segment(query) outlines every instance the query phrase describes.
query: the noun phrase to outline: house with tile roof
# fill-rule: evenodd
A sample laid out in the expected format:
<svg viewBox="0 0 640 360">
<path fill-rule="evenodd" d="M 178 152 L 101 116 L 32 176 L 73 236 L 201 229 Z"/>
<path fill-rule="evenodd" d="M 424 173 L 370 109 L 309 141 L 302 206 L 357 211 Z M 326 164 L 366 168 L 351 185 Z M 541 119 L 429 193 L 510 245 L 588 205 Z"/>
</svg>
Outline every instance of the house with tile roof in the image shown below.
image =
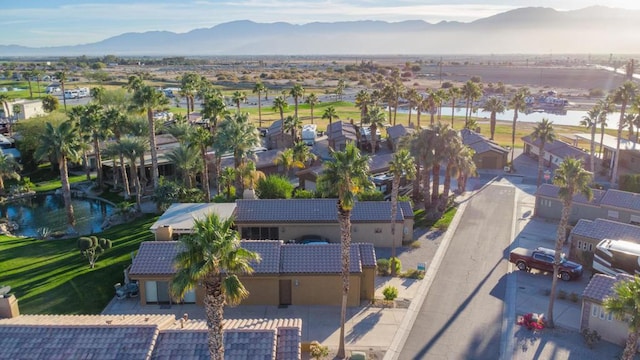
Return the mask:
<svg viewBox="0 0 640 360">
<path fill-rule="evenodd" d="M 575 244 L 576 250 L 576 260 L 583 264 L 587 268 L 591 268 L 593 263 L 593 258 L 596 247 L 598 243 L 605 239 L 611 239 L 628 241 L 640 244 L 640 226 L 633 225 L 605 219 L 598 218 L 594 220 L 580 219 L 571 230 L 569 237 L 572 244 Z"/>
<path fill-rule="evenodd" d="M 290 133 L 282 131 L 283 125 L 283 120 L 277 120 L 272 122 L 267 131 L 266 138 L 266 146 L 270 149 L 284 149 L 293 145 L 293 139 Z"/>
<path fill-rule="evenodd" d="M 473 159 L 478 169 L 503 169 L 506 165 L 507 167 L 509 151 L 483 135 L 469 129 L 460 129 L 460 135 L 464 144 L 474 150 L 475 153 Z"/>
<path fill-rule="evenodd" d="M 606 211 L 601 206 L 601 202 L 605 194 L 605 190 L 592 189 L 593 194 L 593 198 L 590 202 L 581 194 L 576 194 L 573 198 L 572 209 L 569 220 L 572 225 L 582 219 L 586 219 L 593 220 L 597 218 L 606 218 Z M 534 215 L 543 218 L 555 220 L 560 220 L 562 209 L 562 202 L 558 196 L 559 187 L 551 184 L 542 184 L 536 191 L 535 196 L 536 200 L 535 205 Z"/>
<path fill-rule="evenodd" d="M 178 236 L 192 233 L 195 218 L 196 219 L 202 219 L 212 213 L 216 213 L 220 218 L 226 219 L 234 215 L 236 203 L 174 203 L 166 210 L 150 228 L 155 235 L 156 240 L 176 240 Z"/>
<path fill-rule="evenodd" d="M 604 190 L 592 189 L 594 195 L 592 200 L 588 201 L 582 194 L 574 195 L 572 212 L 570 216 L 570 222 L 574 223 L 581 219 L 595 220 L 597 218 L 607 219 L 619 222 L 640 225 L 640 194 L 613 189 Z M 535 215 L 542 217 L 556 220 L 560 219 L 562 204 L 558 196 L 559 187 L 549 184 L 543 184 L 536 190 L 536 195 Z"/>
<path fill-rule="evenodd" d="M 584 164 L 590 164 L 590 157 L 589 153 L 565 142 L 558 140 L 556 140 L 545 144 L 544 151 L 544 157 L 545 165 L 551 168 L 555 168 L 567 158 L 571 157 L 577 159 L 582 160 Z M 533 140 L 530 134 L 521 138 L 524 143 L 524 149 L 523 153 L 537 160 L 539 155 L 540 147 L 541 143 L 539 139 Z"/>
<path fill-rule="evenodd" d="M 249 292 L 249 297 L 242 302 L 243 305 L 340 305 L 342 292 L 341 263 L 341 244 L 286 244 L 282 241 L 266 240 L 253 241 L 242 240 L 241 247 L 260 254 L 262 261 L 251 264 L 254 270 L 253 274 L 240 276 L 241 281 Z M 187 293 L 183 299 L 173 299 L 169 293 L 169 285 L 175 273 L 174 259 L 180 250 L 180 243 L 176 241 L 154 241 L 142 243 L 129 272 L 130 279 L 139 281 L 141 304 L 168 304 L 177 302 L 203 304 L 204 288 L 199 286 Z M 363 301 L 371 301 L 375 296 L 375 271 L 376 263 L 375 250 L 372 244 L 352 243 L 350 254 L 350 292 L 348 298 L 348 306 L 358 306 Z"/>
<path fill-rule="evenodd" d="M 328 125 L 326 133 L 328 140 L 329 147 L 337 151 L 343 151 L 345 148 L 347 143 L 351 142 L 357 144 L 358 138 L 356 133 L 356 129 L 354 125 L 348 122 L 342 121 L 336 121 Z"/>
<path fill-rule="evenodd" d="M 627 323 L 617 319 L 610 313 L 605 310 L 603 306 L 603 302 L 607 297 L 614 296 L 614 287 L 617 282 L 624 281 L 633 280 L 633 277 L 625 274 L 620 274 L 615 277 L 602 274 L 596 274 L 591 279 L 584 291 L 582 297 L 582 306 L 580 322 L 580 330 L 588 329 L 597 331 L 603 340 L 616 344 L 624 346 L 627 340 L 629 328 Z"/>
<path fill-rule="evenodd" d="M 333 243 L 340 243 L 340 228 L 337 215 L 337 199 L 262 199 L 260 200 L 236 200 L 235 223 L 243 239 L 261 240 L 266 239 L 292 241 L 300 240 L 304 237 L 316 235 Z M 352 231 L 352 242 L 372 243 L 374 246 L 391 247 L 391 203 L 387 201 L 356 201 L 351 215 Z M 396 216 L 396 244 L 413 239 L 413 212 L 409 202 L 400 202 Z"/>
<path fill-rule="evenodd" d="M 0 344 L 3 358 L 22 359 L 137 359 L 209 359 L 206 321 L 184 318 L 176 319 L 174 315 L 22 315 L 8 319 L 0 319 Z M 225 349 L 225 359 L 279 359 L 296 360 L 301 358 L 301 319 L 229 319 L 223 323 L 223 338 Z"/>
<path fill-rule="evenodd" d="M 401 124 L 397 124 L 397 125 L 386 127 L 388 145 L 392 151 L 396 151 L 398 147 L 399 143 L 404 136 L 409 136 L 417 131 L 413 128 Z"/>
</svg>

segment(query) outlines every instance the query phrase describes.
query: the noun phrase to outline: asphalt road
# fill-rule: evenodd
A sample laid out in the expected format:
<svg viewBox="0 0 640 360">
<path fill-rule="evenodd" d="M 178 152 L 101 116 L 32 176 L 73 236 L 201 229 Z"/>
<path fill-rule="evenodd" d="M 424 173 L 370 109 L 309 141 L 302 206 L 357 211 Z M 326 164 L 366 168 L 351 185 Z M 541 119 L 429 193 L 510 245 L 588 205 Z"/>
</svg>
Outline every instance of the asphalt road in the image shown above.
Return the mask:
<svg viewBox="0 0 640 360">
<path fill-rule="evenodd" d="M 480 191 L 471 198 L 433 282 L 401 353 L 398 359 L 499 359 L 501 341 L 501 331 L 508 261 L 504 258 L 510 245 L 514 207 L 515 187 L 507 185 L 492 184 Z"/>
</svg>

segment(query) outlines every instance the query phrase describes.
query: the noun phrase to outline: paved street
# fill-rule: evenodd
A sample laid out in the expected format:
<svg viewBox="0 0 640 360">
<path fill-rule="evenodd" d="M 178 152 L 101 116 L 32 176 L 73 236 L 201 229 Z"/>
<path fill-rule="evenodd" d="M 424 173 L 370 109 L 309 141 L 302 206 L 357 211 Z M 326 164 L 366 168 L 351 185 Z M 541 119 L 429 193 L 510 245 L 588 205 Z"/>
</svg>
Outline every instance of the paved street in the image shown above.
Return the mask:
<svg viewBox="0 0 640 360">
<path fill-rule="evenodd" d="M 504 257 L 510 243 L 514 205 L 515 187 L 506 185 L 492 184 L 471 197 L 446 254 L 400 355 L 399 359 L 497 359 L 500 350 L 507 261 Z"/>
</svg>

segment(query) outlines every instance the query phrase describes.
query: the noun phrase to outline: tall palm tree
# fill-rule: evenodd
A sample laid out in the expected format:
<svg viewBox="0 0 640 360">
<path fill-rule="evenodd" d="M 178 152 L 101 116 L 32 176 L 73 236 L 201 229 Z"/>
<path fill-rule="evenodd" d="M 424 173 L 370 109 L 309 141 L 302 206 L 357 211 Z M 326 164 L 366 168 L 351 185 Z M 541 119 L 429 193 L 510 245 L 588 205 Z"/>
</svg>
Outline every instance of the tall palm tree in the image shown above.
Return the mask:
<svg viewBox="0 0 640 360">
<path fill-rule="evenodd" d="M 596 104 L 600 109 L 600 114 L 598 119 L 598 123 L 600 126 L 600 139 L 599 154 L 603 155 L 603 141 L 605 132 L 607 125 L 608 115 L 615 111 L 615 104 L 613 100 L 613 95 L 608 95 L 603 99 L 599 100 Z"/>
<path fill-rule="evenodd" d="M 396 267 L 395 263 L 396 257 L 396 243 L 395 234 L 396 220 L 398 201 L 398 196 L 400 181 L 403 176 L 408 180 L 413 180 L 415 177 L 416 170 L 414 158 L 411 155 L 407 149 L 400 149 L 399 151 L 393 154 L 393 158 L 389 163 L 389 172 L 393 175 L 391 197 L 391 232 L 392 242 L 391 265 L 391 276 L 395 278 L 396 272 Z"/>
<path fill-rule="evenodd" d="M 371 104 L 371 96 L 369 92 L 367 90 L 363 89 L 358 92 L 355 97 L 355 105 L 360 111 L 360 123 L 362 124 L 363 120 L 367 113 L 368 109 L 368 108 Z"/>
<path fill-rule="evenodd" d="M 153 181 L 154 190 L 158 187 L 158 180 L 159 176 L 158 169 L 158 160 L 155 132 L 154 110 L 162 107 L 168 105 L 168 100 L 163 93 L 148 85 L 144 85 L 135 90 L 132 100 L 133 105 L 132 109 L 142 113 L 146 111 L 149 133 L 149 142 L 151 154 L 152 168 L 151 176 Z"/>
<path fill-rule="evenodd" d="M 193 146 L 197 148 L 200 154 L 202 169 L 202 184 L 206 197 L 206 202 L 209 202 L 211 198 L 211 191 L 210 186 L 209 173 L 206 159 L 207 149 L 211 146 L 213 142 L 213 138 L 210 132 L 205 129 L 201 127 L 197 127 L 192 131 L 190 132 L 189 139 L 189 143 Z"/>
<path fill-rule="evenodd" d="M 220 173 L 218 184 L 225 189 L 226 199 L 231 201 L 231 189 L 235 180 L 236 176 L 236 170 L 232 167 L 225 167 Z"/>
<path fill-rule="evenodd" d="M 225 305 L 236 305 L 250 295 L 237 276 L 253 273 L 252 265 L 261 260 L 259 255 L 241 247 L 238 232 L 233 229 L 234 218 L 220 219 L 217 214 L 213 213 L 202 219 L 194 220 L 194 234 L 180 237 L 180 250 L 175 259 L 175 264 L 177 271 L 171 282 L 171 294 L 182 299 L 187 292 L 200 284 L 204 286 L 205 293 L 204 302 L 208 331 L 208 344 L 211 359 L 224 360 L 223 326 Z"/>
<path fill-rule="evenodd" d="M 283 122 L 282 131 L 284 134 L 287 130 L 291 133 L 292 143 L 294 143 L 298 141 L 297 134 L 298 134 L 298 130 L 301 130 L 302 126 L 302 121 L 295 115 L 291 116 L 287 116 Z"/>
<path fill-rule="evenodd" d="M 315 93 L 308 94 L 305 100 L 305 103 L 309 105 L 310 109 L 311 120 L 311 124 L 315 123 L 314 122 L 314 109 L 317 104 L 319 101 Z"/>
<path fill-rule="evenodd" d="M 337 355 L 340 359 L 345 357 L 345 328 L 347 305 L 349 290 L 351 234 L 351 224 L 350 217 L 358 192 L 373 187 L 369 177 L 369 157 L 361 154 L 359 150 L 353 143 L 349 143 L 343 152 L 332 151 L 331 156 L 333 161 L 324 162 L 324 171 L 318 182 L 319 190 L 327 196 L 335 196 L 336 192 L 338 196 L 337 206 L 341 237 L 341 255 L 342 263 L 341 272 L 343 289 L 341 307 L 339 347 Z"/>
<path fill-rule="evenodd" d="M 628 128 L 628 135 L 627 137 L 629 141 L 634 141 L 634 130 L 636 122 L 637 114 L 629 112 L 627 112 L 624 117 L 623 121 L 624 123 L 623 127 Z"/>
<path fill-rule="evenodd" d="M 413 108 L 418 106 L 419 103 L 422 99 L 422 97 L 418 91 L 414 88 L 409 88 L 411 89 L 408 89 L 405 95 L 406 100 L 408 101 L 409 107 L 408 120 L 408 124 L 412 123 L 411 122 L 411 117 Z"/>
<path fill-rule="evenodd" d="M 326 108 L 325 109 L 322 116 L 322 119 L 328 119 L 329 121 L 329 125 L 332 124 L 333 119 L 339 119 L 339 117 L 334 107 L 330 105 Z"/>
<path fill-rule="evenodd" d="M 386 120 L 385 112 L 380 108 L 376 106 L 370 108 L 365 118 L 365 124 L 370 125 L 370 138 L 371 150 L 373 155 L 375 154 L 376 148 L 378 141 L 377 133 L 378 129 L 384 127 Z"/>
<path fill-rule="evenodd" d="M 131 171 L 131 177 L 134 183 L 134 186 L 136 190 L 136 210 L 141 213 L 141 200 L 144 190 L 142 187 L 137 165 L 137 160 L 148 148 L 148 140 L 142 137 L 136 137 L 128 136 L 120 139 L 119 146 L 120 152 L 128 159 Z"/>
<path fill-rule="evenodd" d="M 433 153 L 432 170 L 433 176 L 431 198 L 431 206 L 437 209 L 440 202 L 440 176 L 441 164 L 447 160 L 447 149 L 457 136 L 457 133 L 448 127 L 448 124 L 437 123 L 429 128 L 432 132 L 431 140 L 432 138 Z"/>
<path fill-rule="evenodd" d="M 629 332 L 625 347 L 621 358 L 624 360 L 633 360 L 637 350 L 637 343 L 640 336 L 640 303 L 638 300 L 640 297 L 640 278 L 636 275 L 633 279 L 618 281 L 614 286 L 614 296 L 610 296 L 605 299 L 603 306 L 607 312 L 612 313 L 616 319 L 626 322 L 629 328 Z"/>
<path fill-rule="evenodd" d="M 589 186 L 592 180 L 592 174 L 583 169 L 583 165 L 580 160 L 572 158 L 566 158 L 555 171 L 553 182 L 559 189 L 558 196 L 563 204 L 560 221 L 557 232 L 557 237 L 555 247 L 554 269 L 551 290 L 549 297 L 549 305 L 547 313 L 547 323 L 550 328 L 554 328 L 553 312 L 553 308 L 556 292 L 557 283 L 563 243 L 565 242 L 570 213 L 571 213 L 573 198 L 576 194 L 582 194 L 590 201 L 593 196 L 592 190 Z M 570 249 L 570 257 L 573 255 Z"/>
<path fill-rule="evenodd" d="M 275 112 L 279 112 L 280 116 L 280 118 L 284 123 L 284 110 L 288 109 L 288 104 L 286 100 L 283 96 L 278 96 L 274 98 L 273 103 L 272 110 Z"/>
<path fill-rule="evenodd" d="M 9 118 L 10 111 L 9 106 L 9 101 L 10 99 L 8 95 L 6 94 L 0 93 L 0 103 L 2 106 L 2 110 L 6 118 Z"/>
<path fill-rule="evenodd" d="M 449 93 L 443 89 L 437 89 L 435 93 L 435 99 L 437 100 L 438 112 L 438 121 L 441 121 L 442 112 L 442 108 L 444 103 L 449 100 Z"/>
<path fill-rule="evenodd" d="M 638 93 L 638 88 L 636 84 L 630 81 L 627 81 L 616 90 L 613 97 L 614 103 L 620 104 L 620 115 L 617 136 L 616 150 L 614 160 L 614 164 L 611 176 L 611 181 L 613 184 L 617 184 L 617 179 L 619 163 L 620 145 L 622 137 L 622 130 L 623 130 L 625 114 L 627 106 L 633 102 Z"/>
<path fill-rule="evenodd" d="M 227 150 L 222 152 L 230 151 L 233 153 L 235 169 L 239 169 L 244 163 L 247 158 L 254 157 L 253 149 L 261 144 L 260 134 L 254 124 L 250 122 L 248 113 L 236 113 L 232 115 L 227 115 L 220 125 L 219 133 L 217 138 L 220 146 Z M 241 193 L 243 189 L 240 175 L 236 170 L 236 189 Z"/>
<path fill-rule="evenodd" d="M 459 193 L 464 193 L 466 187 L 466 183 L 469 177 L 477 176 L 477 170 L 476 165 L 473 159 L 475 152 L 474 150 L 470 148 L 465 146 L 463 151 L 458 154 L 456 166 L 458 175 L 457 180 L 458 189 L 457 189 Z"/>
<path fill-rule="evenodd" d="M 299 99 L 303 97 L 304 95 L 305 89 L 299 84 L 294 84 L 292 88 L 289 93 L 289 94 L 294 100 L 294 116 L 298 118 L 298 107 Z"/>
<path fill-rule="evenodd" d="M 470 117 L 472 108 L 473 102 L 482 96 L 482 91 L 479 85 L 475 82 L 468 80 L 462 88 L 461 92 L 464 97 L 466 101 L 465 116 L 465 128 Z"/>
<path fill-rule="evenodd" d="M 543 118 L 540 122 L 536 124 L 531 135 L 531 139 L 535 142 L 536 140 L 540 140 L 538 159 L 538 169 L 537 186 L 539 187 L 542 183 L 544 167 L 544 148 L 546 144 L 555 141 L 556 135 L 553 126 L 553 122 L 546 118 Z"/>
<path fill-rule="evenodd" d="M 249 161 L 245 163 L 237 170 L 235 170 L 239 173 L 243 183 L 244 189 L 243 194 L 243 198 L 249 198 L 256 199 L 255 189 L 256 185 L 260 180 L 264 180 L 267 176 L 263 172 L 256 169 L 255 161 Z"/>
<path fill-rule="evenodd" d="M 513 166 L 515 141 L 516 125 L 517 120 L 519 111 L 525 109 L 526 105 L 525 98 L 529 95 L 529 91 L 526 87 L 518 90 L 509 103 L 509 107 L 513 109 L 514 113 L 512 125 L 512 135 L 511 158 L 511 166 Z"/>
<path fill-rule="evenodd" d="M 98 188 L 101 189 L 104 187 L 104 178 L 102 170 L 102 157 L 100 143 L 105 140 L 111 134 L 111 129 L 104 126 L 104 113 L 102 107 L 96 104 L 88 104 L 85 108 L 84 114 L 80 118 L 79 131 L 86 135 L 88 140 L 92 142 L 96 163 L 96 168 L 98 183 Z"/>
<path fill-rule="evenodd" d="M 210 128 L 212 135 L 215 134 L 217 127 L 219 119 L 221 119 L 228 114 L 228 111 L 224 100 L 221 95 L 213 94 L 208 94 L 204 99 L 202 113 L 203 118 L 209 121 Z"/>
<path fill-rule="evenodd" d="M 259 116 L 259 127 L 262 127 L 261 108 L 261 94 L 266 91 L 266 89 L 263 83 L 259 81 L 254 86 L 252 91 L 253 93 L 257 93 L 258 106 Z"/>
<path fill-rule="evenodd" d="M 61 123 L 56 127 L 47 121 L 44 131 L 40 136 L 38 146 L 34 154 L 34 158 L 41 160 L 47 158 L 52 159 L 58 164 L 60 175 L 63 195 L 68 224 L 74 227 L 75 223 L 74 211 L 71 201 L 71 194 L 68 173 L 68 166 L 67 161 L 77 161 L 79 158 L 79 150 L 81 142 L 76 129 L 71 121 L 68 120 Z"/>
<path fill-rule="evenodd" d="M 400 98 L 404 96 L 406 92 L 406 88 L 399 79 L 395 81 L 393 81 L 391 86 L 393 99 L 394 103 L 394 107 L 393 122 L 394 126 L 396 125 L 397 111 L 399 104 L 399 102 Z"/>
<path fill-rule="evenodd" d="M 452 110 L 451 115 L 451 127 L 453 130 L 454 124 L 454 116 L 456 100 L 458 98 L 461 96 L 461 92 L 459 88 L 453 86 L 448 89 L 448 95 L 451 101 L 451 106 Z"/>
<path fill-rule="evenodd" d="M 310 147 L 303 142 L 299 141 L 294 144 L 292 148 L 293 152 L 293 158 L 297 161 L 301 162 L 305 167 L 311 162 L 317 159 L 317 156 L 311 152 Z"/>
<path fill-rule="evenodd" d="M 8 178 L 13 179 L 20 179 L 20 175 L 18 172 L 22 168 L 20 164 L 16 161 L 14 157 L 4 153 L 0 153 L 0 191 L 4 192 L 5 188 L 4 179 Z"/>
<path fill-rule="evenodd" d="M 182 143 L 179 147 L 175 148 L 170 152 L 166 154 L 167 159 L 171 161 L 175 167 L 178 173 L 178 177 L 182 178 L 184 186 L 189 189 L 193 187 L 193 182 L 196 172 L 202 168 L 201 158 L 197 148 L 183 144 Z"/>
<path fill-rule="evenodd" d="M 274 159 L 274 164 L 282 166 L 284 171 L 287 176 L 290 176 L 290 170 L 295 167 L 296 168 L 304 168 L 304 163 L 296 159 L 295 154 L 293 148 L 289 148 L 282 151 L 278 152 L 276 159 Z"/>
<path fill-rule="evenodd" d="M 183 74 L 180 80 L 181 82 L 181 90 L 180 88 L 181 95 L 185 97 L 187 101 L 187 109 L 186 117 L 188 121 L 190 113 L 194 111 L 195 106 L 194 105 L 196 92 L 200 86 L 201 78 L 197 73 L 192 72 L 188 72 Z"/>
<path fill-rule="evenodd" d="M 435 115 L 437 111 L 437 104 L 439 101 L 436 97 L 436 92 L 432 89 L 427 89 L 427 94 L 425 100 L 426 109 L 429 111 L 430 115 L 430 125 L 434 125 L 435 121 Z"/>
<path fill-rule="evenodd" d="M 452 178 L 459 174 L 459 165 L 463 160 L 460 158 L 467 155 L 469 148 L 463 144 L 462 139 L 457 132 L 450 130 L 450 131 L 442 158 L 444 163 L 446 164 L 444 181 L 443 186 L 443 194 L 439 203 L 438 208 L 439 212 L 444 212 L 448 204 Z"/>
<path fill-rule="evenodd" d="M 85 105 L 79 105 L 74 107 L 67 113 L 68 118 L 74 125 L 78 130 L 78 135 L 86 146 L 84 146 L 80 149 L 87 182 L 91 180 L 90 174 L 89 153 L 88 155 L 90 149 L 87 142 L 88 140 L 88 135 L 83 132 L 84 129 L 80 127 L 81 120 L 85 115 L 86 109 Z"/>
<path fill-rule="evenodd" d="M 67 78 L 67 76 L 66 71 L 59 71 L 55 73 L 55 76 L 58 80 L 61 86 L 61 88 L 63 96 L 62 95 L 64 107 L 65 112 L 67 111 L 66 96 L 64 95 L 65 93 L 65 85 Z"/>
<path fill-rule="evenodd" d="M 590 163 L 589 170 L 595 173 L 595 141 L 596 129 L 601 110 L 599 106 L 595 105 L 592 109 L 590 109 L 580 122 L 581 125 L 586 127 L 590 129 L 591 138 L 590 139 Z"/>
<path fill-rule="evenodd" d="M 247 101 L 247 96 L 245 92 L 241 91 L 235 91 L 232 95 L 232 102 L 236 105 L 238 113 L 239 111 L 240 113 L 240 104 Z"/>
<path fill-rule="evenodd" d="M 483 110 L 484 111 L 490 112 L 490 140 L 494 140 L 495 131 L 496 127 L 496 113 L 504 113 L 506 108 L 502 100 L 496 97 L 491 97 L 486 101 L 484 105 Z"/>
</svg>

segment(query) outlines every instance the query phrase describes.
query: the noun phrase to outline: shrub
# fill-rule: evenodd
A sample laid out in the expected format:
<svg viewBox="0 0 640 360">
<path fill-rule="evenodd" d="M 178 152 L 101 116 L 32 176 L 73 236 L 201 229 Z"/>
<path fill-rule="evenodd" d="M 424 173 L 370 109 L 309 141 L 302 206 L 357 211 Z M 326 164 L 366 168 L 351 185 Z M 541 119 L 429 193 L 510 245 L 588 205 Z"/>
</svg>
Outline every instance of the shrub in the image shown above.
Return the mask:
<svg viewBox="0 0 640 360">
<path fill-rule="evenodd" d="M 309 350 L 310 350 L 310 354 L 313 359 L 318 360 L 326 358 L 329 354 L 329 351 L 327 346 L 322 346 L 318 341 L 314 341 L 312 342 L 311 342 Z"/>
<path fill-rule="evenodd" d="M 579 295 L 577 293 L 573 292 L 569 295 L 570 302 L 571 301 L 575 303 L 577 303 L 579 299 Z"/>
<path fill-rule="evenodd" d="M 256 190 L 259 195 L 260 199 L 290 199 L 293 192 L 294 187 L 285 176 L 279 175 L 270 175 L 265 178 L 259 180 L 257 186 Z"/>
<path fill-rule="evenodd" d="M 389 301 L 394 300 L 398 297 L 398 290 L 396 287 L 389 285 L 390 286 L 386 286 L 383 290 L 383 293 L 384 299 Z"/>
<path fill-rule="evenodd" d="M 366 191 L 368 192 L 363 192 L 358 194 L 358 200 L 361 201 L 384 201 L 384 193 L 383 193 L 379 191 Z"/>
<path fill-rule="evenodd" d="M 303 189 L 297 189 L 294 191 L 293 198 L 300 199 L 311 199 L 315 197 L 315 195 L 313 191 L 311 191 Z"/>
<path fill-rule="evenodd" d="M 419 270 L 415 269 L 411 269 L 401 274 L 400 277 L 405 278 L 416 279 L 420 279 L 420 280 L 424 279 L 425 273 L 426 272 Z"/>
<path fill-rule="evenodd" d="M 402 266 L 401 262 L 396 256 L 395 258 L 390 258 L 389 261 L 389 269 L 391 269 L 391 260 L 393 259 L 394 261 L 395 266 L 396 274 L 398 274 L 401 272 Z"/>
<path fill-rule="evenodd" d="M 591 349 L 601 340 L 601 337 L 596 330 L 591 330 L 587 328 L 585 328 L 581 333 L 588 347 Z"/>
<path fill-rule="evenodd" d="M 377 269 L 378 275 L 383 276 L 389 276 L 390 274 L 390 261 L 387 259 L 382 258 L 377 260 Z"/>
<path fill-rule="evenodd" d="M 90 236 L 88 237 L 82 237 L 78 238 L 77 242 L 77 246 L 83 256 L 89 260 L 90 268 L 95 268 L 95 263 L 100 255 L 112 247 L 112 241 L 104 238 L 98 238 L 95 236 Z"/>
</svg>

